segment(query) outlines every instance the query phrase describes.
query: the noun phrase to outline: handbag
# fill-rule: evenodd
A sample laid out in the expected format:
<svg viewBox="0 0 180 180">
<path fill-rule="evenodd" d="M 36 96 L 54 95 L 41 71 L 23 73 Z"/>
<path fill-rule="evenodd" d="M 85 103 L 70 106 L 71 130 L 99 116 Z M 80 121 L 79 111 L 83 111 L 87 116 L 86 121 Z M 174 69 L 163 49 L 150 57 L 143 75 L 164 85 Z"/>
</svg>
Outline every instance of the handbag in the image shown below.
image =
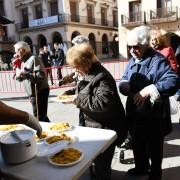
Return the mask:
<svg viewBox="0 0 180 180">
<path fill-rule="evenodd" d="M 178 105 L 177 101 L 176 101 L 174 96 L 170 96 L 169 99 L 170 107 L 170 111 L 172 115 L 177 113 L 178 111 Z"/>
</svg>

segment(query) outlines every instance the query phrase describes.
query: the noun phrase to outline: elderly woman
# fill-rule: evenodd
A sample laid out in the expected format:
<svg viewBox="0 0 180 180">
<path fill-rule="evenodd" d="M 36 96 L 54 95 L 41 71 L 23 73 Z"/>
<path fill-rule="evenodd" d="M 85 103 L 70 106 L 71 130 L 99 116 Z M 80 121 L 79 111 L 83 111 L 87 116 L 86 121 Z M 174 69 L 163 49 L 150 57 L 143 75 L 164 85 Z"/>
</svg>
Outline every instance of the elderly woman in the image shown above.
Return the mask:
<svg viewBox="0 0 180 180">
<path fill-rule="evenodd" d="M 163 155 L 163 141 L 165 136 L 170 133 L 172 129 L 169 102 L 169 96 L 171 96 L 177 91 L 179 84 L 179 79 L 177 75 L 170 66 L 165 57 L 156 51 L 149 47 L 149 43 L 150 37 L 149 28 L 145 26 L 141 26 L 136 28 L 135 28 L 129 32 L 127 37 L 128 49 L 131 55 L 125 71 L 120 81 L 119 88 L 121 93 L 127 96 L 126 109 L 128 125 L 129 125 L 129 131 L 131 135 L 133 144 L 133 149 L 135 164 L 135 168 L 129 170 L 127 174 L 134 175 L 145 175 L 150 173 L 149 180 L 161 180 L 162 172 L 161 167 Z"/>
<path fill-rule="evenodd" d="M 59 86 L 60 86 L 70 83 L 75 82 L 76 84 L 79 79 L 80 79 L 79 75 L 80 74 L 76 72 L 72 72 L 72 73 L 67 75 L 60 80 L 59 82 Z M 72 44 L 75 45 L 86 43 L 89 44 L 89 38 L 83 35 L 79 35 L 75 37 L 72 39 Z"/>
<path fill-rule="evenodd" d="M 125 112 L 119 96 L 117 90 L 116 83 L 112 76 L 100 63 L 93 50 L 91 46 L 85 43 L 74 46 L 68 50 L 67 55 L 67 61 L 69 65 L 76 69 L 80 73 L 83 78 L 77 86 L 76 90 L 77 96 L 72 102 L 80 109 L 81 113 L 81 118 L 83 118 L 83 125 L 88 127 L 108 129 L 116 130 L 118 137 L 117 141 L 110 146 L 107 150 L 97 157 L 98 158 L 94 161 L 95 165 L 96 180 L 109 180 L 111 176 L 111 162 L 113 157 L 115 146 L 118 142 L 121 144 L 124 140 L 127 134 L 125 120 Z M 65 92 L 67 94 L 72 94 L 76 92 L 70 90 Z"/>
<path fill-rule="evenodd" d="M 176 59 L 175 54 L 172 48 L 172 47 L 166 45 L 166 32 L 161 29 L 152 29 L 150 32 L 151 36 L 150 43 L 152 48 L 154 49 L 166 57 L 171 66 L 175 72 L 178 72 L 178 68 Z"/>
</svg>

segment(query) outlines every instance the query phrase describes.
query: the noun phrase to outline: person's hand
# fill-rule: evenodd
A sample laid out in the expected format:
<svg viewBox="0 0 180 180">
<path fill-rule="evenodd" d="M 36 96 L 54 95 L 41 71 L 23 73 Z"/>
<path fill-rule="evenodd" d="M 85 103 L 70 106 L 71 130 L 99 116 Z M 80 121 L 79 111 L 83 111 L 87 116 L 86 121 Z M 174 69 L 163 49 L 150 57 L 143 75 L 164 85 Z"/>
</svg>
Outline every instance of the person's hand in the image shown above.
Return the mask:
<svg viewBox="0 0 180 180">
<path fill-rule="evenodd" d="M 130 87 L 129 82 L 125 81 L 123 82 L 121 82 L 119 88 L 119 89 L 122 94 L 127 96 L 128 95 L 130 91 Z"/>
<path fill-rule="evenodd" d="M 27 79 L 29 75 L 29 73 L 27 72 L 21 72 L 19 76 L 21 77 L 19 78 L 26 79 Z"/>
<path fill-rule="evenodd" d="M 37 131 L 37 136 L 40 137 L 41 137 L 42 132 L 42 128 L 37 118 L 33 116 L 30 114 L 28 114 L 29 118 L 26 124 L 28 126 L 32 128 Z"/>
<path fill-rule="evenodd" d="M 145 102 L 148 97 L 149 99 L 150 94 L 149 96 L 149 90 L 148 92 L 147 88 L 145 88 L 143 89 L 136 94 L 134 96 L 133 101 L 134 99 L 134 104 L 138 106 L 140 106 L 144 105 Z"/>
</svg>

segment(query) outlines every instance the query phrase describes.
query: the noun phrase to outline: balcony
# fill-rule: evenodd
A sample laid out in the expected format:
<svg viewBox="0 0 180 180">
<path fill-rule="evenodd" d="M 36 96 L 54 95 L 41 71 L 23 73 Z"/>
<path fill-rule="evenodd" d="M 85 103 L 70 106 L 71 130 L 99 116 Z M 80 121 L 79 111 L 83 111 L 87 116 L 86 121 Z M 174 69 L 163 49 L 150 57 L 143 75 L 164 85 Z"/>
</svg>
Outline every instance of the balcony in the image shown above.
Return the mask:
<svg viewBox="0 0 180 180">
<path fill-rule="evenodd" d="M 146 12 L 142 11 L 138 12 L 132 12 L 127 15 L 121 15 L 121 22 L 122 26 L 126 27 L 135 26 L 141 25 L 146 23 L 147 21 L 148 16 L 149 16 Z"/>
<path fill-rule="evenodd" d="M 168 22 L 177 21 L 178 19 L 178 7 L 170 7 L 168 8 L 159 8 L 155 10 L 150 11 L 150 17 L 151 23 L 157 23 Z"/>
<path fill-rule="evenodd" d="M 109 28 L 117 28 L 118 22 L 114 23 L 111 21 L 106 20 L 108 19 L 100 19 L 84 16 L 64 14 L 58 14 L 60 15 L 52 16 L 48 17 L 39 19 L 35 19 L 28 22 L 24 22 L 18 23 L 16 25 L 18 31 L 37 28 L 50 27 L 50 26 L 67 24 L 78 23 L 82 25 L 102 26 L 106 26 Z"/>
<path fill-rule="evenodd" d="M 87 22 L 90 24 L 95 24 L 95 18 L 91 17 L 87 17 Z"/>
<path fill-rule="evenodd" d="M 80 22 L 80 16 L 78 15 L 71 15 L 71 21 L 74 22 Z"/>
</svg>

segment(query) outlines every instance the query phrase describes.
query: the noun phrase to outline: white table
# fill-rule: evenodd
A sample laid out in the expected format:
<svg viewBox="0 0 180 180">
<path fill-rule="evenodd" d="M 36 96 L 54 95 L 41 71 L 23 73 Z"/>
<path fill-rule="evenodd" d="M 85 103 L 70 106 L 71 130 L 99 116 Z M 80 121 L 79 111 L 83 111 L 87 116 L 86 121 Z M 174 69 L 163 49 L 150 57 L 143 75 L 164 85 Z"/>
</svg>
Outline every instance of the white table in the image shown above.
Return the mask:
<svg viewBox="0 0 180 180">
<path fill-rule="evenodd" d="M 3 162 L 2 157 L 0 152 L 0 167 L 1 173 L 8 176 L 11 180 L 15 179 L 28 180 L 75 180 L 79 178 L 88 168 L 96 157 L 102 152 L 105 150 L 115 141 L 116 137 L 116 133 L 112 130 L 108 130 L 92 128 L 75 126 L 74 130 L 67 132 L 79 138 L 77 142 L 73 144 L 73 148 L 74 147 L 78 148 L 83 151 L 84 155 L 84 158 L 77 164 L 72 166 L 66 167 L 60 167 L 54 166 L 49 163 L 48 162 L 46 157 L 36 157 L 31 160 L 19 165 L 7 165 Z"/>
</svg>

